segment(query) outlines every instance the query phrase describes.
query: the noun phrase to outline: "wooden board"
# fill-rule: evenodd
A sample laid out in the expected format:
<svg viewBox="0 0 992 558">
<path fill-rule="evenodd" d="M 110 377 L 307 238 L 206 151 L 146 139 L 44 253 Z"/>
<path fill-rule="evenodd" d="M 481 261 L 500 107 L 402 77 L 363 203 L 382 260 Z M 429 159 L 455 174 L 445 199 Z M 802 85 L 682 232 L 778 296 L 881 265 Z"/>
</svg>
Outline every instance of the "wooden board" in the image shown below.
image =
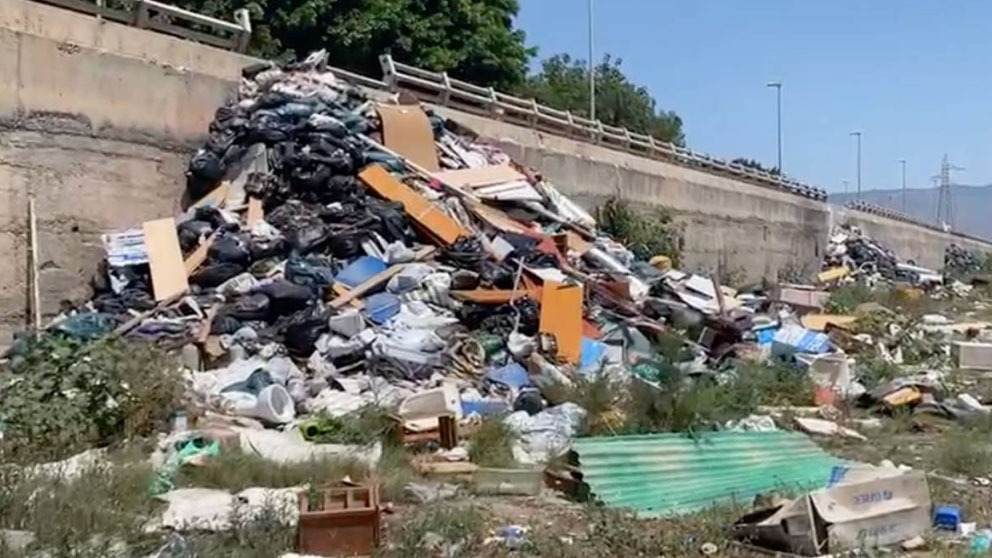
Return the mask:
<svg viewBox="0 0 992 558">
<path fill-rule="evenodd" d="M 450 186 L 461 188 L 472 188 L 525 180 L 525 176 L 508 165 L 491 165 L 485 167 L 451 170 L 434 173 L 435 177 Z"/>
<path fill-rule="evenodd" d="M 199 247 L 184 260 L 184 267 L 187 277 L 193 274 L 207 259 L 210 247 L 214 244 L 216 237 L 216 231 L 213 234 L 201 243 Z"/>
<path fill-rule="evenodd" d="M 383 144 L 403 157 L 419 165 L 429 172 L 436 172 L 440 169 L 435 146 L 433 130 L 429 119 L 422 109 L 417 105 L 391 105 L 377 104 L 376 108 L 382 122 L 383 136 Z"/>
<path fill-rule="evenodd" d="M 470 301 L 480 304 L 503 304 L 511 302 L 518 299 L 528 297 L 539 302 L 541 299 L 541 287 L 531 289 L 505 290 L 482 289 L 454 291 L 450 291 L 450 294 L 457 299 Z"/>
<path fill-rule="evenodd" d="M 176 223 L 172 217 L 143 223 L 143 229 L 148 256 L 154 294 L 156 301 L 162 301 L 186 292 L 189 288 L 186 271 L 176 230 Z"/>
<path fill-rule="evenodd" d="M 579 363 L 581 354 L 581 342 L 583 326 L 582 306 L 583 302 L 583 288 L 579 285 L 566 285 L 549 281 L 544 283 L 542 295 L 539 328 L 540 332 L 553 335 L 557 343 L 559 357 L 571 363 Z"/>
<path fill-rule="evenodd" d="M 264 212 L 262 202 L 262 200 L 253 197 L 249 197 L 246 219 L 246 225 L 250 228 L 255 224 L 264 219 Z"/>
<path fill-rule="evenodd" d="M 456 221 L 446 214 L 436 205 L 399 180 L 380 165 L 371 165 L 362 171 L 359 176 L 369 187 L 388 200 L 401 202 L 406 212 L 429 233 L 440 240 L 446 245 L 452 244 L 461 236 L 468 236 L 467 231 L 459 225 Z"/>
<path fill-rule="evenodd" d="M 229 192 L 230 182 L 224 181 L 208 194 L 194 203 L 190 208 L 193 209 L 209 206 L 214 207 L 222 207 L 224 204 Z"/>
</svg>

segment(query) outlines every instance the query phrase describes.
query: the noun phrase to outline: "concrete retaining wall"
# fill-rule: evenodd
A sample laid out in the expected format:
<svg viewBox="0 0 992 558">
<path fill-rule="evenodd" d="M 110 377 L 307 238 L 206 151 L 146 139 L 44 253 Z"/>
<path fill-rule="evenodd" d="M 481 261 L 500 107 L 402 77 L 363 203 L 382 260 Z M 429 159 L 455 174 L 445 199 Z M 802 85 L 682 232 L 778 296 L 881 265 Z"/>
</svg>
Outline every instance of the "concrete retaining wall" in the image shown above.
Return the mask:
<svg viewBox="0 0 992 558">
<path fill-rule="evenodd" d="M 60 301 L 87 296 L 87 282 L 101 256 L 100 233 L 176 212 L 184 182 L 183 173 L 188 155 L 203 138 L 216 107 L 234 93 L 239 71 L 251 58 L 24 0 L 0 0 L 0 127 L 0 247 L 10 258 L 0 274 L 0 345 L 26 321 L 26 207 L 29 193 L 34 193 L 39 217 L 42 301 L 47 315 L 57 311 Z M 839 209 L 793 195 L 463 113 L 440 109 L 443 113 L 496 142 L 524 164 L 538 168 L 564 192 L 590 208 L 617 192 L 638 204 L 668 207 L 685 226 L 687 265 L 692 268 L 744 270 L 749 278 L 773 277 L 786 265 L 816 270 L 832 223 L 850 218 L 903 257 L 939 267 L 945 246 L 954 240 L 951 235 L 883 218 Z M 991 250 L 992 244 L 957 239 L 966 248 Z"/>
<path fill-rule="evenodd" d="M 0 345 L 25 323 L 27 276 L 27 201 L 29 193 L 35 194 L 39 225 L 40 278 L 41 296 L 46 315 L 56 311 L 61 300 L 83 298 L 88 294 L 87 280 L 102 255 L 99 233 L 172 213 L 177 209 L 186 161 L 192 148 L 202 140 L 215 108 L 233 93 L 240 68 L 249 58 L 24 0 L 0 1 L 0 153 L 0 249 L 10 258 L 0 273 Z"/>
</svg>

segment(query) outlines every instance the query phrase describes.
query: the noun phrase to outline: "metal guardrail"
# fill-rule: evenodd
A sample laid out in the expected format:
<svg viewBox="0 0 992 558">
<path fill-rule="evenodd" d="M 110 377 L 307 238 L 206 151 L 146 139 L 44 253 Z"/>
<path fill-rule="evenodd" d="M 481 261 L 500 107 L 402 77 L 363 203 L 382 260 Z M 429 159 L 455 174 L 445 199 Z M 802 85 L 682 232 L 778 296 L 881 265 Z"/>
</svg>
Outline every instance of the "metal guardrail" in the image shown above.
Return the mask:
<svg viewBox="0 0 992 558">
<path fill-rule="evenodd" d="M 35 0 L 43 3 L 96 16 L 108 20 L 156 31 L 213 46 L 242 53 L 246 52 L 252 31 L 248 10 L 243 8 L 235 11 L 234 22 L 228 22 L 153 0 L 109 0 L 121 7 L 108 6 L 108 0 Z"/>
<path fill-rule="evenodd" d="M 868 202 L 861 200 L 853 200 L 845 203 L 844 206 L 846 208 L 884 217 L 891 219 L 944 232 L 938 225 L 907 214 Z"/>
<path fill-rule="evenodd" d="M 403 89 L 430 103 L 476 112 L 490 117 L 600 144 L 641 156 L 662 160 L 772 187 L 815 200 L 827 200 L 826 191 L 788 178 L 725 161 L 699 152 L 659 140 L 650 135 L 633 132 L 626 128 L 608 126 L 601 122 L 539 104 L 533 99 L 524 99 L 452 78 L 445 73 L 434 72 L 396 62 L 389 54 L 380 56 L 384 81 L 391 90 Z"/>
</svg>

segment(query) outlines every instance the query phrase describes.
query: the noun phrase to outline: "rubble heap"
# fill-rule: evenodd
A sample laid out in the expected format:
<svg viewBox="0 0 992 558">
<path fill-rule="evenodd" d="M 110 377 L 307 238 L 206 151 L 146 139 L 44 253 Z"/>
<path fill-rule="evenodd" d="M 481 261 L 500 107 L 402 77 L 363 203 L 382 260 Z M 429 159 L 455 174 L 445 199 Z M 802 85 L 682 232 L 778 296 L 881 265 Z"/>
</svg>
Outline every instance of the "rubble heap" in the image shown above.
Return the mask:
<svg viewBox="0 0 992 558">
<path fill-rule="evenodd" d="M 901 281 L 924 285 L 942 283 L 943 279 L 936 271 L 918 266 L 912 261 L 901 263 L 893 251 L 872 239 L 855 225 L 845 224 L 835 227 L 831 234 L 823 264 L 824 269 L 847 268 L 849 277 L 862 277 L 874 285 L 880 278 L 891 282 Z"/>
</svg>

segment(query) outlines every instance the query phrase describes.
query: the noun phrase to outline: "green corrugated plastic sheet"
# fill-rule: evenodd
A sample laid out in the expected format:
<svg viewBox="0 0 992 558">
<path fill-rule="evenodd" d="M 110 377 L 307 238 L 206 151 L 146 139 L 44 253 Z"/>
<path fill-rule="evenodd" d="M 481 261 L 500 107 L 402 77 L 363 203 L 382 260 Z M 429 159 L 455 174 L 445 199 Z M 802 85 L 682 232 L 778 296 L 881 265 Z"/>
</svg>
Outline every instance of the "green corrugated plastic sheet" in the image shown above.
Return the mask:
<svg viewBox="0 0 992 558">
<path fill-rule="evenodd" d="M 699 510 L 715 503 L 737 501 L 749 505 L 756 494 L 785 489 L 804 491 L 827 486 L 833 468 L 845 462 L 827 454 L 801 433 L 783 431 L 761 432 L 739 432 L 726 431 L 701 434 L 693 438 L 679 433 L 630 436 L 582 438 L 574 440 L 573 451 L 577 453 L 583 482 L 589 486 L 593 497 L 611 507 L 631 508 L 644 517 L 670 516 Z"/>
</svg>

